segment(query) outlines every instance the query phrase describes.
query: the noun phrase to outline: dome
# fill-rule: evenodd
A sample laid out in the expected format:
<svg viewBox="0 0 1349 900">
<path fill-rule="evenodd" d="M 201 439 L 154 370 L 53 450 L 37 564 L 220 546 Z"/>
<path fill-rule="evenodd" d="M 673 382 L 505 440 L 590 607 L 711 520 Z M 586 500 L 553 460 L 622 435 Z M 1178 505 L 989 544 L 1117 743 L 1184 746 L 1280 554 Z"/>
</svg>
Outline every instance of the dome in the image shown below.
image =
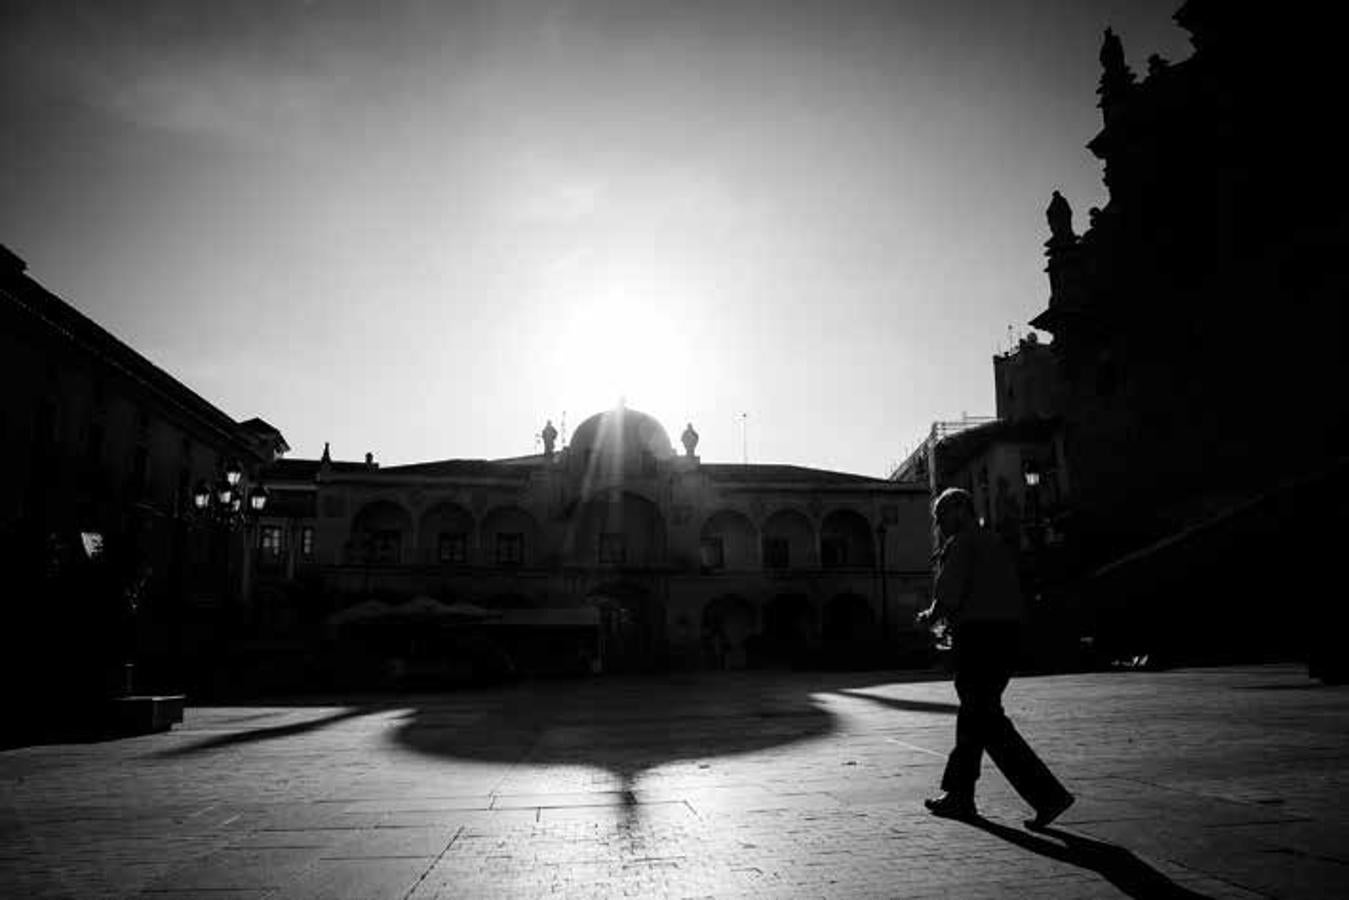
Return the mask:
<svg viewBox="0 0 1349 900">
<path fill-rule="evenodd" d="M 675 456 L 672 443 L 664 427 L 653 416 L 636 410 L 621 406 L 589 417 L 576 428 L 572 435 L 568 450 L 576 458 L 586 458 L 590 453 L 611 459 L 620 456 L 626 459 L 637 458 L 644 450 L 660 461 Z"/>
</svg>

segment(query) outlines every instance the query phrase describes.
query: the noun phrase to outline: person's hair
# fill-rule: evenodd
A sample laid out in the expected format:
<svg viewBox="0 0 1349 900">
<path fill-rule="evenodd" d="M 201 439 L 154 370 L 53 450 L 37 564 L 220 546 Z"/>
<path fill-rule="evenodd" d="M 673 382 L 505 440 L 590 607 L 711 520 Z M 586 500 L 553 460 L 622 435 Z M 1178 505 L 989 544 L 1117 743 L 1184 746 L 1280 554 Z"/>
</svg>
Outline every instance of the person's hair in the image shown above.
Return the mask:
<svg viewBox="0 0 1349 900">
<path fill-rule="evenodd" d="M 975 517 L 975 507 L 972 496 L 968 491 L 957 487 L 945 489 L 937 498 L 932 507 L 934 517 L 939 516 L 947 507 L 963 507 L 971 516 Z"/>
</svg>

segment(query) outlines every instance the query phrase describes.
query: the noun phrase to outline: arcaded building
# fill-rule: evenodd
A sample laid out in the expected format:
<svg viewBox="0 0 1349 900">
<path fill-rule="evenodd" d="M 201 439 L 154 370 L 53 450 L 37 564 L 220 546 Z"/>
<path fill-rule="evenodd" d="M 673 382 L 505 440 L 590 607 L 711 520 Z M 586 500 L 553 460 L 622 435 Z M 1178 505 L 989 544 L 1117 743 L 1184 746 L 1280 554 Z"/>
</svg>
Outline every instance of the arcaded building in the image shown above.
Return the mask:
<svg viewBox="0 0 1349 900">
<path fill-rule="evenodd" d="M 506 460 L 456 459 L 389 467 L 331 459 L 279 461 L 266 476 L 273 500 L 259 527 L 256 604 L 261 609 L 286 609 L 299 585 L 322 599 L 329 628 L 366 637 L 399 622 L 420 634 L 468 632 L 500 649 L 517 669 L 601 671 L 863 661 L 896 652 L 911 635 L 912 616 L 929 591 L 928 490 L 923 486 L 796 466 L 702 462 L 691 425 L 682 434 L 683 453 L 676 453 L 666 428 L 652 416 L 622 406 L 585 419 L 562 448 L 550 423 L 544 430 L 544 453 Z"/>
</svg>

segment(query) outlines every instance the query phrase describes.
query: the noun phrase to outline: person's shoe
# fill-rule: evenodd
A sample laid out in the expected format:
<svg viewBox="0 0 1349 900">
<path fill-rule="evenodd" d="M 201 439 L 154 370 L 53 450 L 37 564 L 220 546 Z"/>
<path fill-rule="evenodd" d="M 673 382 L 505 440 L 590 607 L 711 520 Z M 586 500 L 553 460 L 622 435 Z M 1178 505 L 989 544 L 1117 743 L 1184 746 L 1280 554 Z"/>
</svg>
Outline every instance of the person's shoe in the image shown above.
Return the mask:
<svg viewBox="0 0 1349 900">
<path fill-rule="evenodd" d="M 1036 817 L 1025 821 L 1025 827 L 1033 831 L 1039 831 L 1045 829 L 1074 803 L 1075 799 L 1071 794 L 1065 793 L 1062 798 L 1036 811 Z"/>
<path fill-rule="evenodd" d="M 977 816 L 977 810 L 972 795 L 955 793 L 948 791 L 937 797 L 929 798 L 924 801 L 925 807 L 935 815 L 948 818 L 959 819 L 973 818 Z"/>
</svg>

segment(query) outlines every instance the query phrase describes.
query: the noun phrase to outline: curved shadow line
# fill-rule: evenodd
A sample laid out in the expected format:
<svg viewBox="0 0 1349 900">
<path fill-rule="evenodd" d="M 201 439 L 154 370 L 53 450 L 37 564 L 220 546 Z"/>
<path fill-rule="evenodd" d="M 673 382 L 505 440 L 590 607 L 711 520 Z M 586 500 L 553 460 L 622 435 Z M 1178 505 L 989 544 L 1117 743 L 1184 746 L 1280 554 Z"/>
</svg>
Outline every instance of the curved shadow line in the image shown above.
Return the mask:
<svg viewBox="0 0 1349 900">
<path fill-rule="evenodd" d="M 1051 835 L 1062 841 L 1062 845 L 980 817 L 961 821 L 1029 851 L 1096 872 L 1128 896 L 1142 900 L 1212 900 L 1208 896 L 1180 886 L 1146 863 L 1126 848 L 1052 828 L 1044 828 L 1039 834 Z"/>
</svg>

